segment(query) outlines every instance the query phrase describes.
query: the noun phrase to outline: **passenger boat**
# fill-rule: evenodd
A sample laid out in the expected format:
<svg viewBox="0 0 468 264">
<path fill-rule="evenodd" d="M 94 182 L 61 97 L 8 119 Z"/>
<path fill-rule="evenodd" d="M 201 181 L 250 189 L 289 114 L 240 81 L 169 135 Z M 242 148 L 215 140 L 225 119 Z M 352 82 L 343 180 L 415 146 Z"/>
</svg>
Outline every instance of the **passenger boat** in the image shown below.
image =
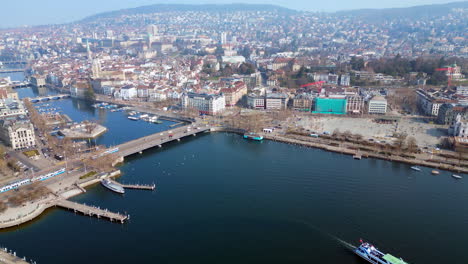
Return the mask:
<svg viewBox="0 0 468 264">
<path fill-rule="evenodd" d="M 360 240 L 361 245 L 355 249 L 354 248 L 354 253 L 370 263 L 375 264 L 409 264 L 400 258 L 394 257 L 395 256 L 389 254 L 385 254 L 380 251 L 372 245 L 370 243 L 364 242 Z"/>
<path fill-rule="evenodd" d="M 101 182 L 102 185 L 108 189 L 117 193 L 124 194 L 125 192 L 124 188 L 121 186 L 107 179 L 103 179 Z"/>
<path fill-rule="evenodd" d="M 439 175 L 440 173 L 440 172 L 436 170 L 432 170 L 431 173 L 434 175 Z"/>
<path fill-rule="evenodd" d="M 421 169 L 420 168 L 416 166 L 412 166 L 411 169 L 417 171 L 421 171 Z"/>
<path fill-rule="evenodd" d="M 244 139 L 249 139 L 259 141 L 263 140 L 263 136 L 253 133 L 245 133 L 243 136 Z"/>
<path fill-rule="evenodd" d="M 462 176 L 454 174 L 451 176 L 457 179 L 462 179 Z"/>
<path fill-rule="evenodd" d="M 127 118 L 134 121 L 136 121 L 140 119 L 138 117 L 130 116 Z"/>
</svg>

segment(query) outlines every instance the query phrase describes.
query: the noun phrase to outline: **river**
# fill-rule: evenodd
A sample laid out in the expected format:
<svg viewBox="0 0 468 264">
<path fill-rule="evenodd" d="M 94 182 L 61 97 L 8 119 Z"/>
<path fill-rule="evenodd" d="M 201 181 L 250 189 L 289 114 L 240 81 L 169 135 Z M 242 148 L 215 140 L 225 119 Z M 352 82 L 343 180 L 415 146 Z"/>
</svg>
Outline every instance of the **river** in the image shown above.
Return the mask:
<svg viewBox="0 0 468 264">
<path fill-rule="evenodd" d="M 384 251 L 403 258 L 412 264 L 467 263 L 468 225 L 468 178 L 457 180 L 444 170 L 438 177 L 430 174 L 431 169 L 425 167 L 421 173 L 411 170 L 409 165 L 373 159 L 353 160 L 351 156 L 269 141 L 260 142 L 246 141 L 236 134 L 214 133 L 187 138 L 129 158 L 121 168 L 123 175 L 118 181 L 136 183 L 157 183 L 157 190 L 153 192 L 130 190 L 123 196 L 117 195 L 97 185 L 89 188 L 87 193 L 73 200 L 131 214 L 130 222 L 122 225 L 54 208 L 32 223 L 0 233 L 0 244 L 14 249 L 21 256 L 25 255 L 40 263 L 296 263 L 366 263 L 344 248 L 340 241 L 357 244 L 360 238 L 368 240 Z M 100 138 L 101 143 L 109 145 L 133 138 L 150 129 L 163 129 L 166 124 L 157 125 L 128 121 L 122 113 L 105 113 L 83 106 L 84 102 L 69 99 L 57 102 L 72 119 L 92 117 L 109 126 L 111 130 Z"/>
</svg>

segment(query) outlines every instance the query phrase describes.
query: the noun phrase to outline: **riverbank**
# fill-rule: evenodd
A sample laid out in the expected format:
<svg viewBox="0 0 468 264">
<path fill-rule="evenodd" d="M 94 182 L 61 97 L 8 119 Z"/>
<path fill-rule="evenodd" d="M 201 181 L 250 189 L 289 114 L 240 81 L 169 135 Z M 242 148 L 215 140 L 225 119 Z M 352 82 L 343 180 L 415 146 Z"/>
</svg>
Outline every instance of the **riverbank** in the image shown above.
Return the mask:
<svg viewBox="0 0 468 264">
<path fill-rule="evenodd" d="M 75 188 L 68 189 L 62 192 L 58 192 L 58 190 L 52 190 L 53 194 L 39 201 L 28 203 L 20 208 L 9 208 L 0 215 L 0 229 L 6 229 L 22 225 L 31 221 L 43 214 L 48 208 L 56 207 L 59 202 L 76 196 L 86 192 L 85 188 L 98 183 L 105 178 L 113 178 L 121 175 L 121 170 L 115 170 L 113 172 L 97 176 L 91 179 L 80 181 L 82 182 L 76 184 Z"/>
<path fill-rule="evenodd" d="M 406 163 L 412 165 L 424 166 L 433 168 L 446 170 L 456 172 L 468 173 L 468 168 L 460 166 L 452 166 L 444 164 L 434 162 L 430 162 L 416 158 L 414 159 L 409 159 L 394 155 L 383 155 L 376 152 L 365 151 L 361 150 L 349 149 L 350 148 L 331 146 L 326 144 L 315 142 L 306 141 L 302 140 L 289 138 L 284 136 L 273 135 L 267 134 L 262 134 L 265 139 L 286 143 L 322 149 L 323 150 L 335 152 L 344 154 L 349 155 L 355 155 L 359 153 L 363 157 L 367 157 L 374 158 L 391 161 Z"/>
</svg>

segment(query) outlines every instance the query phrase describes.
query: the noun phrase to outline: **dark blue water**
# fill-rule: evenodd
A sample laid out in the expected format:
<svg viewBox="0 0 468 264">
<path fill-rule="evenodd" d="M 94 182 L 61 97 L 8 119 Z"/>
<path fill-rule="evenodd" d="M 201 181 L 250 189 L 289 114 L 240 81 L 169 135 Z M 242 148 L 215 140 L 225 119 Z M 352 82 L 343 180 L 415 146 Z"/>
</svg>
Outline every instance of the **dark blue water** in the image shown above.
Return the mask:
<svg viewBox="0 0 468 264">
<path fill-rule="evenodd" d="M 103 144 L 107 146 L 111 146 L 120 144 L 124 142 L 169 129 L 174 122 L 161 120 L 163 124 L 155 124 L 142 121 L 133 121 L 128 119 L 126 112 L 111 112 L 110 110 L 93 108 L 91 103 L 83 100 L 75 99 L 66 99 L 62 100 L 53 100 L 37 104 L 34 105 L 39 106 L 49 104 L 49 106 L 44 106 L 44 108 L 57 108 L 58 111 L 67 115 L 75 122 L 80 122 L 86 120 L 94 121 L 106 127 L 108 131 L 96 140 L 96 144 Z M 40 96 L 41 92 L 36 88 L 21 88 L 16 90 L 20 98 Z M 56 94 L 56 92 L 43 89 L 42 95 Z"/>
<path fill-rule="evenodd" d="M 118 181 L 136 183 L 157 183 L 157 192 L 129 190 L 124 196 L 117 195 L 96 185 L 74 200 L 131 214 L 131 221 L 123 225 L 75 214 L 59 209 L 51 210 L 38 220 L 20 228 L 0 233 L 0 244 L 13 248 L 21 255 L 25 255 L 41 263 L 276 263 L 365 263 L 341 246 L 339 239 L 356 244 L 360 237 L 369 240 L 382 250 L 403 258 L 413 264 L 468 263 L 466 248 L 468 244 L 468 178 L 458 180 L 451 178 L 451 173 L 443 171 L 439 176 L 430 175 L 430 168 L 423 168 L 423 172 L 414 172 L 408 165 L 372 159 L 354 160 L 349 156 L 269 141 L 260 142 L 246 141 L 233 134 L 216 133 L 200 135 L 165 145 L 161 148 L 130 157 L 121 168 L 123 175 Z M 114 119 L 118 122 L 109 122 L 116 137 L 129 138 L 140 132 L 129 124 L 146 123 L 128 121 L 119 117 L 122 113 L 104 113 L 82 106 L 80 101 L 65 100 L 57 103 L 71 106 L 77 113 L 69 114 L 75 118 L 90 116 L 100 120 Z M 130 122 L 119 126 L 119 120 Z"/>
</svg>

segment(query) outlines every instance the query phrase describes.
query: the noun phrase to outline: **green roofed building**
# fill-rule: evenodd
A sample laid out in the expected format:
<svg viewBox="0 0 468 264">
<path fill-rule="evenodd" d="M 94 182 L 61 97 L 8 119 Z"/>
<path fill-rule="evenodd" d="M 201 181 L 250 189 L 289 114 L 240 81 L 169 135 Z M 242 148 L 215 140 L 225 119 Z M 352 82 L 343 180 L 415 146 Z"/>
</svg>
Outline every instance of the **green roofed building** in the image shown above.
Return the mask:
<svg viewBox="0 0 468 264">
<path fill-rule="evenodd" d="M 347 104 L 347 102 L 345 98 L 317 98 L 319 97 L 315 98 L 315 111 L 312 111 L 312 113 L 327 114 L 336 114 L 341 115 L 346 114 Z"/>
</svg>

